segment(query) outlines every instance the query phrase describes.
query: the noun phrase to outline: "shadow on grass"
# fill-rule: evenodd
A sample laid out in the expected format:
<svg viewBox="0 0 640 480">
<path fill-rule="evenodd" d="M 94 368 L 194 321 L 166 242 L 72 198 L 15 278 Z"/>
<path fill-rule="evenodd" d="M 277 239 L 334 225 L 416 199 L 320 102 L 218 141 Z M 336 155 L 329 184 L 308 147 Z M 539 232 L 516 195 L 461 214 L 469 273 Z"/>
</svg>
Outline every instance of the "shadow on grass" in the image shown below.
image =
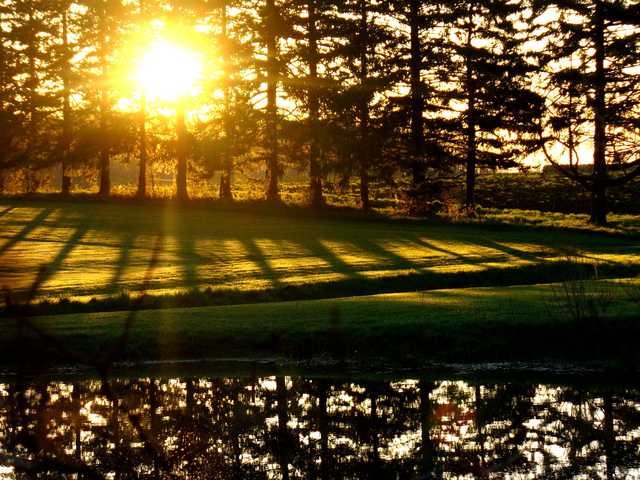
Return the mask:
<svg viewBox="0 0 640 480">
<path fill-rule="evenodd" d="M 298 285 L 275 285 L 271 288 L 255 290 L 214 290 L 210 288 L 202 290 L 193 289 L 173 294 L 136 296 L 126 294 L 83 302 L 64 299 L 60 301 L 45 300 L 28 306 L 23 314 L 34 315 L 49 315 L 69 313 L 128 310 L 134 305 L 139 309 L 154 309 L 243 304 L 332 298 L 412 291 L 480 287 L 524 285 L 556 281 L 596 278 L 593 265 L 568 261 L 558 261 L 546 263 L 521 265 L 517 267 L 464 272 L 417 272 L 397 276 L 391 281 L 387 278 L 372 278 L 356 277 L 333 281 Z M 635 277 L 640 274 L 640 265 L 606 264 L 598 268 L 598 279 Z M 0 310 L 0 317 L 14 314 L 6 309 Z"/>
<path fill-rule="evenodd" d="M 518 259 L 530 262 L 538 262 L 544 259 L 535 254 L 521 250 L 496 242 L 485 237 L 478 236 L 472 241 L 470 243 L 484 247 L 501 252 L 510 257 L 518 258 Z"/>
<path fill-rule="evenodd" d="M 44 222 L 51 214 L 54 210 L 51 208 L 44 208 L 27 223 L 25 225 L 16 235 L 12 237 L 4 244 L 0 248 L 0 255 L 1 255 L 20 242 L 26 240 L 27 235 Z"/>
<path fill-rule="evenodd" d="M 361 273 L 355 268 L 347 262 L 346 262 L 332 250 L 325 245 L 318 239 L 315 238 L 310 240 L 301 242 L 302 246 L 304 247 L 315 256 L 327 262 L 331 267 L 333 271 L 344 275 L 351 278 L 356 278 L 361 277 Z"/>
<path fill-rule="evenodd" d="M 159 297 L 149 303 L 154 307 L 166 305 L 187 306 L 358 295 L 427 289 L 519 284 L 561 280 L 566 277 L 568 265 L 540 266 L 535 264 L 546 263 L 543 254 L 527 252 L 502 242 L 515 245 L 519 241 L 561 251 L 562 246 L 552 247 L 553 239 L 539 231 L 531 233 L 531 238 L 523 238 L 522 231 L 500 233 L 500 242 L 488 238 L 491 228 L 435 224 L 430 229 L 415 222 L 405 229 L 385 228 L 389 222 L 352 225 L 349 231 L 347 223 L 321 221 L 302 223 L 297 220 L 288 223 L 274 217 L 226 215 L 181 209 L 177 216 L 175 206 L 172 212 L 174 223 L 162 226 L 163 211 L 141 207 L 135 210 L 105 205 L 104 215 L 95 215 L 94 210 L 84 205 L 68 204 L 50 228 L 73 229 L 74 233 L 47 267 L 48 278 L 52 277 L 78 244 L 110 249 L 116 259 L 111 263 L 99 257 L 95 259 L 97 269 L 103 266 L 107 275 L 82 289 L 67 292 L 68 296 L 106 295 L 107 297 L 90 303 L 86 310 L 127 308 L 126 294 L 119 302 L 109 296 L 122 290 L 124 273 L 130 264 L 135 240 L 162 232 L 176 244 L 176 260 L 160 260 L 164 275 L 152 279 L 152 286 L 158 289 L 195 290 L 190 293 Z M 31 241 L 29 233 L 45 221 L 53 210 L 45 207 L 0 248 L 0 254 L 7 252 L 18 243 Z M 238 292 L 232 288 L 196 291 L 206 285 L 228 284 L 237 280 L 246 284 L 254 279 L 268 281 L 266 290 Z M 245 255 L 224 248 L 211 255 L 197 252 L 198 240 L 220 242 L 231 241 L 242 245 Z M 287 254 L 279 248 L 281 241 L 307 251 L 311 260 L 305 267 L 304 260 L 287 266 Z M 480 267 L 487 263 L 508 262 L 513 258 L 533 263 L 525 268 L 513 267 L 484 269 L 477 272 L 464 272 L 466 266 Z M 607 268 L 599 267 L 601 277 L 634 275 L 637 267 L 611 263 Z M 417 250 L 406 257 L 394 252 L 393 242 L 415 245 Z M 610 252 L 617 244 L 592 242 L 591 251 Z M 233 261 L 251 261 L 255 267 L 236 274 Z M 463 270 L 444 274 L 429 270 L 440 266 Z M 320 279 L 336 273 L 345 278 L 329 282 L 315 280 Z M 8 276 L 18 274 L 9 262 L 2 272 Z M 266 251 L 259 239 L 269 240 L 274 251 Z M 303 278 L 305 284 L 293 285 L 292 277 Z M 326 262 L 314 271 L 318 258 Z M 174 266 L 176 275 L 165 275 Z M 49 237 L 33 241 L 53 242 Z M 384 272 L 385 278 L 375 278 L 378 272 Z M 355 261 L 342 254 L 355 254 Z M 48 302 L 52 311 L 57 311 L 54 303 Z M 45 302 L 38 310 L 46 313 Z M 56 291 L 64 290 L 65 285 L 59 284 Z M 85 235 L 89 229 L 97 235 Z M 112 244 L 102 238 L 117 240 Z M 565 245 L 573 237 L 567 235 Z M 271 259 L 278 260 L 277 269 Z M 140 262 L 136 254 L 136 269 Z"/>
<path fill-rule="evenodd" d="M 15 206 L 11 206 L 5 208 L 0 211 L 0 217 L 2 217 L 9 213 L 16 208 Z"/>
<path fill-rule="evenodd" d="M 121 238 L 119 249 L 120 250 L 118 258 L 116 262 L 110 284 L 111 289 L 113 292 L 117 291 L 119 285 L 122 280 L 124 272 L 129 265 L 131 249 L 132 250 L 136 235 L 130 232 L 126 232 Z"/>
<path fill-rule="evenodd" d="M 254 239 L 246 239 L 240 239 L 240 241 L 246 250 L 248 259 L 254 262 L 259 268 L 263 274 L 264 278 L 268 279 L 271 284 L 274 288 L 280 287 L 281 285 L 279 278 L 280 276 L 276 270 L 272 268 L 266 255 L 258 245 Z"/>
</svg>

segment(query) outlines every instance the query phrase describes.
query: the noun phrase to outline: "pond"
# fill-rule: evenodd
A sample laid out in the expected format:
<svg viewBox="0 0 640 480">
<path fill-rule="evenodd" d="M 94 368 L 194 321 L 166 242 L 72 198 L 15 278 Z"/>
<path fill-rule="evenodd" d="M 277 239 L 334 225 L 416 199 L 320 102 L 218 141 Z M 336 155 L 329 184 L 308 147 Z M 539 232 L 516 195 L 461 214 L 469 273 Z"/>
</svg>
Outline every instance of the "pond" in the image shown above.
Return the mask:
<svg viewBox="0 0 640 480">
<path fill-rule="evenodd" d="M 19 380 L 8 378 L 0 382 L 0 479 L 69 478 L 287 479 L 564 478 L 640 478 L 640 388 L 536 383 L 407 378 L 327 378 L 319 376 L 245 376 L 113 378 L 106 383 L 95 379 Z"/>
</svg>

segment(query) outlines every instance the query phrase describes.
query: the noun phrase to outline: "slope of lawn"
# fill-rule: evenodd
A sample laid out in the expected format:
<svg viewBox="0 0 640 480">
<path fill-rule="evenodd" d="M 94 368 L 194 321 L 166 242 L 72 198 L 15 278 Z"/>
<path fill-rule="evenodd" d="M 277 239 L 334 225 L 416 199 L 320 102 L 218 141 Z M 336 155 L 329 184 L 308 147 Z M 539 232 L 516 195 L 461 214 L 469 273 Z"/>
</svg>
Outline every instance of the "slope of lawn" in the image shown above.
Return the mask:
<svg viewBox="0 0 640 480">
<path fill-rule="evenodd" d="M 1 319 L 4 335 L 0 337 L 0 363 L 15 363 L 25 352 L 29 361 L 51 365 L 70 361 L 63 352 L 72 352 L 74 362 L 80 359 L 100 360 L 102 354 L 116 348 L 119 360 L 163 360 L 234 357 L 258 358 L 271 356 L 305 358 L 328 354 L 333 358 L 391 358 L 398 362 L 409 359 L 454 361 L 552 359 L 591 360 L 603 359 L 621 362 L 628 367 L 638 365 L 637 341 L 640 335 L 640 280 L 633 280 L 442 290 L 294 302 L 121 312 L 107 312 L 34 317 L 29 320 L 36 330 L 24 326 L 20 337 L 15 320 Z M 119 345 L 124 330 L 128 333 L 125 341 Z"/>
<path fill-rule="evenodd" d="M 27 291 L 40 270 L 39 299 L 69 298 L 85 301 L 91 298 L 106 298 L 141 290 L 153 251 L 157 247 L 157 262 L 149 276 L 146 292 L 152 295 L 170 295 L 194 290 L 256 292 L 291 288 L 293 293 L 283 298 L 314 298 L 459 286 L 513 284 L 546 282 L 561 279 L 555 275 L 566 271 L 563 265 L 555 269 L 548 266 L 568 258 L 599 266 L 602 276 L 630 276 L 640 271 L 640 243 L 637 238 L 567 230 L 386 220 L 285 210 L 273 212 L 248 208 L 220 208 L 201 206 L 138 205 L 132 202 L 113 203 L 10 200 L 0 200 L 0 286 L 7 286 L 15 295 Z M 324 284 L 327 291 L 304 295 L 305 288 L 318 290 Z M 525 273 L 522 278 L 510 277 L 512 271 Z M 530 270 L 538 273 L 527 276 Z"/>
</svg>

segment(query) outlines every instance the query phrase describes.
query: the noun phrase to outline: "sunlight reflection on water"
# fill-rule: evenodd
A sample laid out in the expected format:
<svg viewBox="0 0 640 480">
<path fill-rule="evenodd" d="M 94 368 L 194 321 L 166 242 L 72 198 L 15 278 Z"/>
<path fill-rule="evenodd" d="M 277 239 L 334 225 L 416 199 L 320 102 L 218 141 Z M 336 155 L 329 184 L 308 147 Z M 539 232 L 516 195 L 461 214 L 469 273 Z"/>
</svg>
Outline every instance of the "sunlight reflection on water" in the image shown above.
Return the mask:
<svg viewBox="0 0 640 480">
<path fill-rule="evenodd" d="M 0 479 L 37 478 L 85 478 L 81 475 L 65 476 L 65 472 L 79 472 L 104 478 L 201 478 L 549 478 L 640 478 L 640 389 L 606 389 L 523 383 L 479 384 L 456 381 L 397 380 L 355 381 L 348 379 L 279 376 L 228 378 L 115 379 L 110 382 L 112 396 L 106 395 L 98 381 L 0 384 Z"/>
</svg>

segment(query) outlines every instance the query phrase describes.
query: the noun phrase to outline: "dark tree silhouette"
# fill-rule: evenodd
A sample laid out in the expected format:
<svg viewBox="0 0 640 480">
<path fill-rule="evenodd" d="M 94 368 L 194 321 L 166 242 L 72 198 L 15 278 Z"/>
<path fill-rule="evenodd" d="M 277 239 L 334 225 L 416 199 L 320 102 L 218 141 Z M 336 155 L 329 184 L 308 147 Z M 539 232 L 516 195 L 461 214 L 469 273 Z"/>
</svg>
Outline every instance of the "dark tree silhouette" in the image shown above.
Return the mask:
<svg viewBox="0 0 640 480">
<path fill-rule="evenodd" d="M 465 205 L 469 210 L 475 207 L 475 187 L 478 166 L 493 168 L 515 166 L 517 160 L 534 147 L 533 141 L 537 132 L 537 120 L 541 113 L 541 98 L 531 90 L 530 77 L 533 69 L 522 53 L 522 45 L 526 38 L 518 24 L 525 6 L 521 2 L 499 1 L 445 2 L 442 19 L 446 33 L 443 37 L 444 49 L 450 53 L 450 60 L 440 67 L 440 79 L 443 83 L 441 94 L 445 107 L 457 110 L 463 105 L 460 115 L 462 135 L 458 147 L 458 154 L 464 163 L 466 172 L 466 186 Z"/>
<path fill-rule="evenodd" d="M 607 189 L 625 184 L 640 175 L 640 151 L 637 140 L 639 130 L 638 117 L 640 98 L 637 72 L 630 67 L 638 63 L 639 20 L 640 6 L 635 2 L 596 0 L 582 0 L 574 2 L 534 2 L 536 16 L 547 20 L 542 25 L 533 23 L 536 37 L 545 46 L 539 57 L 541 65 L 548 74 L 547 90 L 549 101 L 542 134 L 543 148 L 548 160 L 563 174 L 577 182 L 592 193 L 591 222 L 600 225 L 607 224 Z M 554 157 L 547 149 L 548 142 L 564 145 L 568 164 Z M 592 165 L 585 170 L 580 165 L 580 147 L 592 148 Z M 558 15 L 544 14 L 555 8 Z"/>
</svg>

